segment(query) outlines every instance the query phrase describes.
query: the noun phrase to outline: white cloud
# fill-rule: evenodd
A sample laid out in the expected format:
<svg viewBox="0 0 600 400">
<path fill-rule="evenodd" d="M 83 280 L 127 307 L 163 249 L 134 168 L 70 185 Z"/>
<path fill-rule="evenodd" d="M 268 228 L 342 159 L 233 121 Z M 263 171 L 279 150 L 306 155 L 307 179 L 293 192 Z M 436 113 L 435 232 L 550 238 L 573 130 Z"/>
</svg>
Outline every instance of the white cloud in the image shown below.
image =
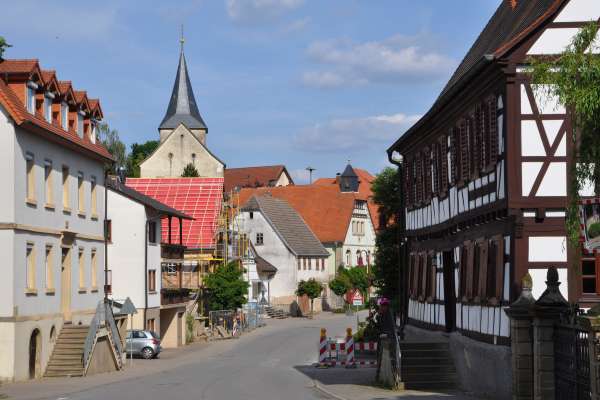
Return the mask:
<svg viewBox="0 0 600 400">
<path fill-rule="evenodd" d="M 236 22 L 251 23 L 260 22 L 274 18 L 299 7 L 304 3 L 304 0 L 226 0 L 225 3 L 227 13 L 230 19 Z"/>
<path fill-rule="evenodd" d="M 407 130 L 411 126 L 419 120 L 420 115 L 407 115 L 403 113 L 388 115 L 380 115 L 364 117 L 343 119 L 336 119 L 323 123 L 316 124 L 299 132 L 294 138 L 294 144 L 300 149 L 307 151 L 312 151 L 328 153 L 334 153 L 342 151 L 350 151 L 372 147 L 377 145 L 391 143 Z"/>
<path fill-rule="evenodd" d="M 310 86 L 323 87 L 363 84 L 377 82 L 416 82 L 434 80 L 445 77 L 452 71 L 456 64 L 454 60 L 432 49 L 432 40 L 426 35 L 409 36 L 397 35 L 382 41 L 374 41 L 359 43 L 346 40 L 331 40 L 314 42 L 307 49 L 308 56 L 317 63 L 331 67 L 326 70 L 305 72 L 303 79 L 304 83 Z"/>
</svg>

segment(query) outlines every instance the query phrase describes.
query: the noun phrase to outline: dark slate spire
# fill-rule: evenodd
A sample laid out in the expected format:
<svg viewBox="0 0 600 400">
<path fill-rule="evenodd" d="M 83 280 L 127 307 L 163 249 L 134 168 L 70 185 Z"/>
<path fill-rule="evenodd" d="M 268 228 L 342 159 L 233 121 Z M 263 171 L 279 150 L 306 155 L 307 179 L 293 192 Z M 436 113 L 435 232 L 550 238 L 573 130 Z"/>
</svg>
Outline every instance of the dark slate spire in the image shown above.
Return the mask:
<svg viewBox="0 0 600 400">
<path fill-rule="evenodd" d="M 343 172 L 340 177 L 340 190 L 343 192 L 358 192 L 359 184 L 359 180 L 357 175 L 350 164 L 348 164 Z"/>
<path fill-rule="evenodd" d="M 181 39 L 181 49 L 179 63 L 176 77 L 169 105 L 165 116 L 160 124 L 159 129 L 176 129 L 180 124 L 184 124 L 188 129 L 207 129 L 207 128 L 198 110 L 190 81 L 183 49 L 183 36 Z"/>
</svg>

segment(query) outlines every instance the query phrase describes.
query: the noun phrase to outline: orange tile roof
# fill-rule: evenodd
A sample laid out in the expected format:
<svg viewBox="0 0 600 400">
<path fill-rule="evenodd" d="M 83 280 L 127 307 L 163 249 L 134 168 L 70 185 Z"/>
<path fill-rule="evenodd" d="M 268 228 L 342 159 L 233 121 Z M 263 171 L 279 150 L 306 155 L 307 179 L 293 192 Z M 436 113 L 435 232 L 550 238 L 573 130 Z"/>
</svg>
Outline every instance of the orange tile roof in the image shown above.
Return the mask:
<svg viewBox="0 0 600 400">
<path fill-rule="evenodd" d="M 272 166 L 261 166 L 237 168 L 228 168 L 224 170 L 225 186 L 225 192 L 228 192 L 237 187 L 263 187 L 268 186 L 278 179 L 282 173 L 286 173 L 293 185 L 293 182 L 284 165 L 274 165 Z"/>
<path fill-rule="evenodd" d="M 54 70 L 42 70 L 41 72 L 43 81 L 46 83 L 56 77 L 56 71 Z"/>
<path fill-rule="evenodd" d="M 0 73 L 22 73 L 33 72 L 34 69 L 39 68 L 38 61 L 37 59 L 8 59 L 0 62 Z"/>
<path fill-rule="evenodd" d="M 239 191 L 239 203 L 242 207 L 254 194 L 261 195 L 269 194 L 274 197 L 287 201 L 301 216 L 322 243 L 344 242 L 354 207 L 354 201 L 357 197 L 355 193 L 341 193 L 337 186 L 304 185 L 298 186 L 291 185 L 282 187 L 244 188 Z"/>
<path fill-rule="evenodd" d="M 367 201 L 368 208 L 370 213 L 373 226 L 377 232 L 379 229 L 379 216 L 378 207 L 372 200 L 373 193 L 371 189 L 371 185 L 375 178 L 374 176 L 364 169 L 353 167 L 353 169 L 359 178 L 359 190 L 357 198 Z M 336 182 L 336 178 L 320 178 L 313 182 L 313 185 L 324 186 L 331 186 L 339 188 L 339 186 Z"/>
<path fill-rule="evenodd" d="M 0 79 L 0 105 L 5 108 L 17 125 L 34 132 L 42 135 L 46 135 L 52 139 L 65 141 L 87 151 L 89 151 L 106 160 L 113 160 L 112 156 L 104 146 L 98 142 L 93 144 L 88 138 L 80 138 L 77 134 L 65 131 L 59 127 L 48 123 L 45 119 L 37 117 L 26 110 L 25 106 L 4 80 Z M 7 65 L 14 71 L 27 69 L 23 66 L 28 64 L 27 60 L 5 60 L 0 63 L 0 68 L 8 69 Z M 37 60 L 28 60 L 35 63 L 37 67 Z"/>
<path fill-rule="evenodd" d="M 65 93 L 67 90 L 72 89 L 72 82 L 70 81 L 60 81 L 58 82 L 59 86 L 59 90 L 63 93 Z"/>
</svg>

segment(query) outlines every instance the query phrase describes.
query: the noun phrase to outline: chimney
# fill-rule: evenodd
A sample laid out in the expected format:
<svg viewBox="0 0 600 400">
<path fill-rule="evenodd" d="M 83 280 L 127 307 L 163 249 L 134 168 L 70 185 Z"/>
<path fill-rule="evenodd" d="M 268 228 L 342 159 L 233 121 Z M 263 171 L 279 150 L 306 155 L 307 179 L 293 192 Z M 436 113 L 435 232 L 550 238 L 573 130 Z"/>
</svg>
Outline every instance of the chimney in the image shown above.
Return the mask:
<svg viewBox="0 0 600 400">
<path fill-rule="evenodd" d="M 336 174 L 335 180 L 336 184 L 338 184 L 339 186 L 340 180 L 341 173 L 339 173 L 339 172 L 337 173 Z"/>
<path fill-rule="evenodd" d="M 517 7 L 518 3 L 518 0 L 507 0 L 512 10 L 513 10 Z"/>
</svg>

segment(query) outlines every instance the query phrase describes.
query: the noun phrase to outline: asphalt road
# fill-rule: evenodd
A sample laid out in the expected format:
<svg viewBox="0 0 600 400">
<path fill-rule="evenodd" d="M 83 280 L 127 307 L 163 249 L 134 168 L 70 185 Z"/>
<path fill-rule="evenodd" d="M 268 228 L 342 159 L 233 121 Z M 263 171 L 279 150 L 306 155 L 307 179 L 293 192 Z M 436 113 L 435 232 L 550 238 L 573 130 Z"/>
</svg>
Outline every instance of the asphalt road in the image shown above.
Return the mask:
<svg viewBox="0 0 600 400">
<path fill-rule="evenodd" d="M 275 400 L 279 399 L 298 400 L 331 399 L 326 394 L 315 388 L 313 380 L 305 372 L 307 367 L 317 361 L 319 331 L 322 326 L 328 329 L 328 336 L 344 336 L 346 327 L 356 327 L 356 317 L 325 313 L 313 320 L 303 319 L 267 320 L 267 326 L 245 335 L 238 339 L 215 342 L 205 345 L 194 345 L 171 352 L 166 351 L 159 360 L 145 360 L 135 359 L 126 371 L 83 378 L 59 379 L 47 379 L 32 383 L 7 385 L 0 388 L 0 392 L 5 392 L 10 398 L 66 400 L 119 399 L 169 400 L 186 399 L 215 400 Z"/>
</svg>

